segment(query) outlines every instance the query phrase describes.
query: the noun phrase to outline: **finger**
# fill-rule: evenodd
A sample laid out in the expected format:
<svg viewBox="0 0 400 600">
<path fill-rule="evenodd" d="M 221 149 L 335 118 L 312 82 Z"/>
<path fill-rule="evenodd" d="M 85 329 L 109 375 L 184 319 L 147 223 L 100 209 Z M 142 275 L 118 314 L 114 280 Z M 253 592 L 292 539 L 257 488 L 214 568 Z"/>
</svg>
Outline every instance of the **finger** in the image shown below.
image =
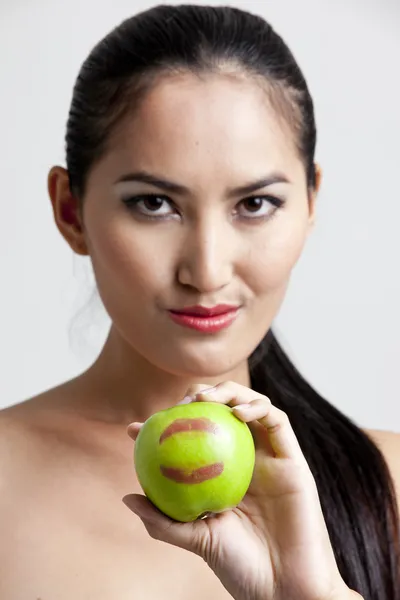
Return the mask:
<svg viewBox="0 0 400 600">
<path fill-rule="evenodd" d="M 254 421 L 263 417 L 267 414 L 271 403 L 268 397 L 258 394 L 250 389 L 233 382 L 225 382 L 224 384 L 220 384 L 205 394 L 204 391 L 196 396 L 196 401 L 205 401 L 210 400 L 230 405 L 238 418 L 249 424 L 255 443 L 256 447 L 261 448 L 269 457 L 276 458 L 276 453 L 272 447 L 265 429 L 259 423 Z M 250 409 L 245 408 L 250 406 Z"/>
<path fill-rule="evenodd" d="M 232 409 L 236 416 L 237 416 L 243 421 L 247 423 L 256 420 L 260 420 L 267 416 L 269 411 L 271 407 L 271 401 L 266 397 L 253 400 L 251 402 L 243 404 L 242 403 L 234 405 Z"/>
<path fill-rule="evenodd" d="M 127 426 L 127 432 L 130 438 L 131 437 L 135 442 L 143 423 L 139 422 L 135 422 Z"/>
<path fill-rule="evenodd" d="M 291 459 L 301 463 L 306 461 L 296 436 L 286 413 L 274 406 L 271 402 L 267 402 L 260 400 L 256 400 L 246 405 L 241 405 L 233 408 L 234 413 L 243 421 L 249 423 L 255 420 L 263 427 L 264 431 L 257 429 L 256 434 L 261 440 L 264 432 L 267 434 L 269 443 L 277 458 Z"/>
<path fill-rule="evenodd" d="M 176 404 L 185 404 L 194 401 L 195 397 L 196 394 L 202 391 L 213 389 L 210 384 L 191 384 L 186 391 L 184 398 Z"/>
<path fill-rule="evenodd" d="M 204 520 L 199 520 L 187 523 L 182 523 L 172 520 L 157 509 L 150 501 L 147 497 L 139 494 L 131 494 L 126 496 L 122 499 L 125 505 L 141 519 L 149 535 L 153 538 L 173 545 L 192 552 L 203 557 L 204 549 L 206 548 L 209 537 L 209 529 Z"/>
<path fill-rule="evenodd" d="M 271 404 L 270 399 L 267 398 L 263 399 L 257 399 L 247 404 L 239 404 L 233 407 L 232 410 L 236 417 L 248 424 L 253 436 L 256 448 L 262 448 L 271 458 L 276 458 L 276 453 L 270 442 L 267 430 L 265 428 L 259 421 L 265 417 L 270 409 Z"/>
<path fill-rule="evenodd" d="M 233 407 L 242 404 L 250 403 L 257 399 L 270 401 L 266 396 L 258 393 L 247 387 L 232 381 L 228 381 L 219 384 L 208 390 L 203 390 L 196 393 L 195 400 L 198 401 L 212 401 L 225 404 L 228 404 Z"/>
<path fill-rule="evenodd" d="M 274 406 L 267 397 L 254 391 L 247 387 L 235 382 L 228 381 L 221 384 L 217 385 L 215 390 L 208 393 L 203 393 L 197 394 L 196 399 L 205 401 L 207 399 L 217 402 L 228 404 L 233 407 L 239 407 L 239 405 L 249 405 L 248 409 L 244 407 L 234 409 L 234 412 L 244 420 L 244 415 L 248 410 L 246 422 L 258 421 L 266 430 L 268 437 L 269 443 L 277 458 L 289 458 L 303 464 L 306 461 L 296 436 L 289 421 L 287 414 Z"/>
</svg>

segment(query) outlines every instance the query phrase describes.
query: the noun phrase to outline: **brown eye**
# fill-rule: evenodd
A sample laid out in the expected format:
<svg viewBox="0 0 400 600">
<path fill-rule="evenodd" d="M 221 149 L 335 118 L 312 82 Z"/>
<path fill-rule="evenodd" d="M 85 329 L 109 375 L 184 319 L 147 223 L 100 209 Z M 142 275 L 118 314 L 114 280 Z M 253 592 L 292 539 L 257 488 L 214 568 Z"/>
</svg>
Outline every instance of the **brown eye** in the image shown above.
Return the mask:
<svg viewBox="0 0 400 600">
<path fill-rule="evenodd" d="M 249 197 L 241 201 L 240 205 L 245 209 L 241 211 L 241 216 L 247 219 L 262 218 L 267 218 L 273 215 L 280 208 L 284 205 L 284 201 L 278 197 L 272 196 L 252 196 L 254 197 Z"/>
<path fill-rule="evenodd" d="M 152 211 L 158 210 L 162 206 L 165 201 L 165 200 L 157 196 L 151 196 L 147 197 L 142 200 L 143 204 L 144 207 L 149 210 Z"/>
<path fill-rule="evenodd" d="M 144 195 L 122 198 L 123 203 L 140 215 L 151 218 L 162 218 L 174 214 L 171 211 L 171 201 L 167 198 L 159 195 L 151 194 Z"/>
<path fill-rule="evenodd" d="M 243 201 L 243 206 L 244 204 L 245 208 L 251 212 L 255 212 L 259 211 L 262 207 L 265 200 L 259 197 L 253 197 L 247 199 Z"/>
</svg>

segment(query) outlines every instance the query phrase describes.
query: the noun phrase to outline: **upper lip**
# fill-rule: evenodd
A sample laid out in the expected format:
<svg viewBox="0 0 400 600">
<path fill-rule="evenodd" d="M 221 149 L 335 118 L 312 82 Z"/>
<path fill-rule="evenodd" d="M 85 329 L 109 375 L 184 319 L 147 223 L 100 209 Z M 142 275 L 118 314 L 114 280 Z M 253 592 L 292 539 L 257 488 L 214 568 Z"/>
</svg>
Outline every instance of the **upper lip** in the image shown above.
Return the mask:
<svg viewBox="0 0 400 600">
<path fill-rule="evenodd" d="M 183 307 L 182 309 L 172 309 L 171 312 L 175 313 L 191 315 L 209 316 L 210 317 L 222 314 L 238 309 L 240 307 L 237 305 L 220 304 L 212 307 L 208 307 L 200 305 Z"/>
</svg>

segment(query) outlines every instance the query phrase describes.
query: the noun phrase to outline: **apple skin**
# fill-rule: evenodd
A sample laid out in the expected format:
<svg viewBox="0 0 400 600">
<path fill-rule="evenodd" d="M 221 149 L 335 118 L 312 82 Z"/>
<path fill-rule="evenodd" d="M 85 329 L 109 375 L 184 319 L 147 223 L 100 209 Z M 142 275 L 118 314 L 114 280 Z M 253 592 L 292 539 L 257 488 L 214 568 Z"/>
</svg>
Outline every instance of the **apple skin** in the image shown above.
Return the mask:
<svg viewBox="0 0 400 600">
<path fill-rule="evenodd" d="M 136 439 L 134 457 L 136 471 L 139 482 L 145 494 L 159 510 L 174 520 L 184 522 L 194 521 L 208 512 L 217 513 L 233 508 L 238 505 L 248 490 L 253 475 L 255 460 L 255 448 L 252 434 L 247 424 L 239 420 L 228 406 L 214 402 L 194 402 L 187 404 L 179 405 L 157 412 L 145 421 Z"/>
</svg>

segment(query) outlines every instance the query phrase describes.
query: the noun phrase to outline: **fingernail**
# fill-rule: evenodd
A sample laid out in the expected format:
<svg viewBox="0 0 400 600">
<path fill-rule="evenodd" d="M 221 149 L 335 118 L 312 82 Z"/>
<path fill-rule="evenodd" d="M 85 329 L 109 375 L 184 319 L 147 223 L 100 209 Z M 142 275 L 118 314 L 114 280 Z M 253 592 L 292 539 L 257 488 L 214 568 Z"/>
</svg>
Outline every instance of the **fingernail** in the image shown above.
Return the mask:
<svg viewBox="0 0 400 600">
<path fill-rule="evenodd" d="M 128 497 L 124 497 L 123 496 L 122 501 L 132 512 L 138 516 L 141 520 L 150 521 L 154 520 L 154 517 L 150 514 L 142 507 L 139 508 L 135 502 L 133 501 Z"/>
<path fill-rule="evenodd" d="M 207 388 L 196 393 L 195 395 L 210 394 L 217 390 L 217 386 L 215 386 L 213 387 Z"/>
<path fill-rule="evenodd" d="M 194 397 L 190 396 L 185 396 L 184 399 L 178 402 L 177 405 L 181 405 L 191 403 L 194 399 Z"/>
<path fill-rule="evenodd" d="M 251 404 L 242 404 L 232 407 L 233 412 L 234 411 L 237 410 L 242 411 L 246 411 L 252 408 Z"/>
<path fill-rule="evenodd" d="M 178 402 L 177 405 L 187 404 L 195 401 L 195 400 L 198 395 L 205 394 L 210 394 L 217 390 L 217 386 L 207 388 L 198 392 L 197 392 L 192 396 L 185 396 L 184 399 Z"/>
<path fill-rule="evenodd" d="M 139 516 L 139 512 L 136 507 L 135 503 L 133 503 L 129 497 L 123 497 L 122 500 L 123 503 L 133 512 Z"/>
</svg>

